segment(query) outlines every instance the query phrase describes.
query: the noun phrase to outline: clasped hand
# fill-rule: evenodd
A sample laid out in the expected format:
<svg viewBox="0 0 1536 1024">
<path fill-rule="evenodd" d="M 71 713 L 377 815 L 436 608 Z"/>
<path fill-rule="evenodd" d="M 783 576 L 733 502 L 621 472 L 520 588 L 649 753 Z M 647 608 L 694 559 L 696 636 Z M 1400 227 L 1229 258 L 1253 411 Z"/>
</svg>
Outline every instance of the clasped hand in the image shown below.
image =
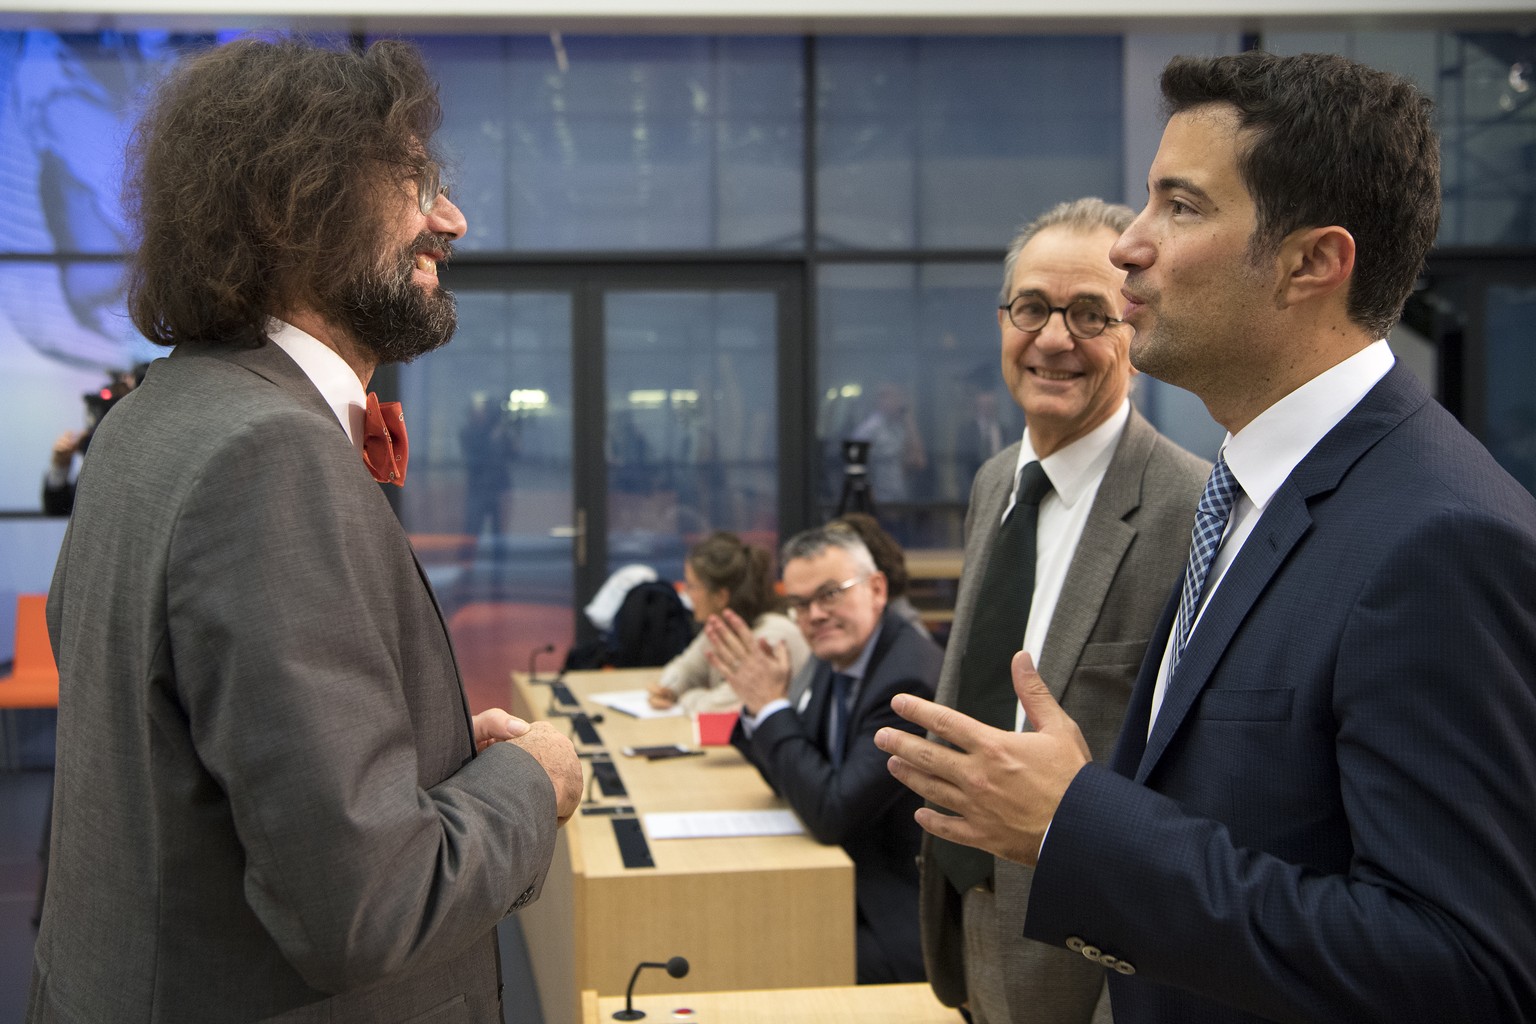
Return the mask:
<svg viewBox="0 0 1536 1024">
<path fill-rule="evenodd" d="M 528 723 L 498 707 L 473 715 L 473 729 L 477 751 L 482 751 L 496 742 L 511 742 L 523 748 L 536 759 L 549 777 L 555 792 L 558 822 L 563 825 L 575 812 L 581 801 L 583 793 L 583 771 L 571 740 L 547 722 Z"/>
<path fill-rule="evenodd" d="M 755 636 L 745 622 L 733 611 L 727 609 L 707 619 L 705 629 L 711 648 L 705 653 L 708 660 L 724 677 L 739 697 L 750 715 L 756 715 L 761 708 L 770 702 L 787 696 L 792 671 L 789 654 L 783 643 L 773 644 Z"/>
<path fill-rule="evenodd" d="M 1051 695 L 1028 654 L 1021 652 L 1012 662 L 1013 684 L 1034 732 L 1011 732 L 990 727 L 953 709 L 906 693 L 893 697 L 892 706 L 896 713 L 952 746 L 893 728 L 881 728 L 875 735 L 876 746 L 892 755 L 887 766 L 897 779 L 930 802 L 953 811 L 952 816 L 926 806 L 915 813 L 918 824 L 933 835 L 1030 866 L 1038 859 L 1044 833 L 1071 781 L 1092 756 L 1078 727 Z"/>
</svg>

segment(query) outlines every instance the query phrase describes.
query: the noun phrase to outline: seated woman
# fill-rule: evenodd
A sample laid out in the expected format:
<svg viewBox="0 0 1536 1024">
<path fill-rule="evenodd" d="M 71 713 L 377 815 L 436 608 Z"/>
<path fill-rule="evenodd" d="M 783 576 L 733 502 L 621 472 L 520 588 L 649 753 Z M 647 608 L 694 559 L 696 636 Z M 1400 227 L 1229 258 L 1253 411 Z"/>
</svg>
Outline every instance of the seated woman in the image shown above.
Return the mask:
<svg viewBox="0 0 1536 1024">
<path fill-rule="evenodd" d="M 887 607 L 908 622 L 924 636 L 932 637 L 918 610 L 906 595 L 909 581 L 905 553 L 898 541 L 883 529 L 873 516 L 859 512 L 849 512 L 828 522 L 828 528 L 847 529 L 858 535 L 868 549 L 878 569 L 887 579 Z"/>
<path fill-rule="evenodd" d="M 693 606 L 694 617 L 700 623 L 728 607 L 751 625 L 755 635 L 772 643 L 785 643 L 793 670 L 797 672 L 811 654 L 798 626 L 780 611 L 781 603 L 775 592 L 770 552 L 744 543 L 732 532 L 716 532 L 690 549 L 684 564 L 685 587 Z M 659 682 L 650 688 L 650 704 L 661 709 L 679 704 L 689 712 L 731 710 L 741 702 L 722 675 L 709 665 L 705 655 L 710 645 L 702 630 L 688 647 L 664 667 Z"/>
</svg>

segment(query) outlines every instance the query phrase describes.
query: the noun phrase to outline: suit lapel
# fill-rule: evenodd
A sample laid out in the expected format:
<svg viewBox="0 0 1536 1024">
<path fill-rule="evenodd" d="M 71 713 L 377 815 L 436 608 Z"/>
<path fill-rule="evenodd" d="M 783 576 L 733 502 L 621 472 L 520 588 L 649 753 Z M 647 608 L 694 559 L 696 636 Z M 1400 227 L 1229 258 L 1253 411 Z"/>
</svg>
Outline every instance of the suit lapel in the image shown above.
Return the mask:
<svg viewBox="0 0 1536 1024">
<path fill-rule="evenodd" d="M 300 404 L 335 423 L 343 442 L 350 447 L 351 443 L 333 410 L 301 367 L 277 344 L 268 341 L 256 348 L 211 348 L 208 353 L 242 366 L 278 387 Z M 460 700 L 473 751 L 473 722 L 446 619 L 427 574 L 407 539 L 407 547 L 418 577 L 438 619 L 453 666 Z M 375 488 L 381 503 L 388 512 L 389 521 L 403 532 L 404 528 L 379 489 Z M 172 358 L 183 350 L 179 348 L 172 351 Z"/>
<path fill-rule="evenodd" d="M 1061 701 L 1117 572 L 1137 532 L 1125 519 L 1140 506 L 1143 478 L 1156 436 L 1152 428 L 1133 407 L 1095 498 L 1058 599 L 1042 649 L 1039 670 L 1057 701 Z"/>
<path fill-rule="evenodd" d="M 1334 490 L 1352 465 L 1406 417 L 1430 398 L 1412 373 L 1397 363 L 1351 412 L 1304 457 L 1273 497 L 1211 598 L 1170 682 L 1134 777 L 1144 783 L 1199 697 L 1245 618 L 1313 524 L 1310 504 Z M 1165 621 L 1158 631 L 1163 643 L 1148 654 L 1132 708 L 1142 708 L 1140 718 L 1128 713 L 1127 723 L 1145 722 L 1158 667 L 1153 657 L 1160 659 L 1171 623 Z M 1120 767 L 1124 742 L 1117 746 L 1116 763 Z"/>
<path fill-rule="evenodd" d="M 1209 602 L 1168 686 L 1137 771 L 1136 781 L 1144 781 L 1199 695 L 1232 638 L 1254 604 L 1312 522 L 1305 500 L 1288 482 L 1278 490 Z"/>
</svg>

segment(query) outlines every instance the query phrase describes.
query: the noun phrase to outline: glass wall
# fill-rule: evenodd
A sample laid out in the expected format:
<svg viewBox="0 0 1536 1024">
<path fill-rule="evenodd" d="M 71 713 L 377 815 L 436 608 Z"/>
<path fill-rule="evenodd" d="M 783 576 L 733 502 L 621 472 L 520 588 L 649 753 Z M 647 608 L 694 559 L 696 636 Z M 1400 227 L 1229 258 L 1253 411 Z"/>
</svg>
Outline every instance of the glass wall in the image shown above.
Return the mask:
<svg viewBox="0 0 1536 1024">
<path fill-rule="evenodd" d="M 833 514 L 844 500 L 843 440 L 868 441 L 868 482 L 880 520 L 904 545 L 926 547 L 958 546 L 965 503 L 980 456 L 972 424 L 984 408 L 1001 419 L 999 435 L 1011 444 L 1022 431 L 1022 419 L 1001 380 L 996 306 L 1002 261 L 994 263 L 854 263 L 823 266 L 818 277 L 819 338 L 817 432 L 819 442 L 818 507 L 823 517 Z"/>
<path fill-rule="evenodd" d="M 43 31 L 0 31 L 0 211 L 7 228 L 0 246 L 0 430 L 8 440 L 0 449 L 0 511 L 38 511 L 42 479 L 54 439 L 84 426 L 83 393 L 99 391 L 113 373 L 161 353 L 138 336 L 122 311 L 120 258 L 129 243 L 120 198 L 124 145 L 135 116 L 137 96 L 182 52 L 210 44 L 214 37 L 185 37 L 152 32 L 67 34 Z"/>
<path fill-rule="evenodd" d="M 1058 202 L 1088 194 L 1120 200 L 1122 151 L 1121 49 L 1119 37 L 1055 37 L 822 38 L 816 42 L 817 124 L 817 226 L 819 246 L 829 249 L 917 249 L 1002 248 L 1022 221 Z"/>
<path fill-rule="evenodd" d="M 440 81 L 446 119 L 439 141 L 450 158 L 472 229 L 462 248 L 483 251 L 797 249 L 803 240 L 802 42 L 793 38 L 663 37 L 556 37 L 441 37 L 419 40 Z"/>
<path fill-rule="evenodd" d="M 714 530 L 729 530 L 772 549 L 778 536 L 778 308 L 773 292 L 724 290 L 612 290 L 604 295 L 606 465 L 609 572 L 637 559 L 651 564 L 668 579 L 681 579 L 685 549 Z"/>
<path fill-rule="evenodd" d="M 804 380 L 779 382 L 815 396 L 796 416 L 817 471 L 802 517 L 810 522 L 835 505 L 842 481 L 837 442 L 859 428 L 882 441 L 882 502 L 907 506 L 913 543 L 948 542 L 967 491 L 965 423 L 977 406 L 1015 410 L 997 385 L 993 296 L 1003 244 L 1018 225 L 1054 202 L 1090 192 L 1121 200 L 1125 145 L 1125 44 L 1120 36 L 575 36 L 539 35 L 428 36 L 418 40 L 441 83 L 446 119 L 440 139 L 470 224 L 465 263 L 547 257 L 576 264 L 615 260 L 788 265 L 810 285 L 795 353 L 807 369 Z M 178 54 L 217 42 L 217 34 L 0 32 L 0 205 L 8 226 L 0 266 L 0 512 L 32 512 L 54 437 L 83 423 L 82 393 L 100 388 L 110 372 L 160 353 L 137 337 L 122 312 L 119 277 L 126 230 L 119 200 L 122 146 L 140 95 Z M 1536 246 L 1536 36 L 1419 29 L 1265 35 L 1271 50 L 1332 49 L 1412 76 L 1437 99 L 1445 156 L 1444 246 Z M 402 510 L 419 533 L 463 532 L 469 473 L 459 434 L 477 392 L 504 405 L 537 360 L 559 357 L 513 335 L 532 312 L 467 300 L 460 340 L 401 375 L 424 428 L 430 498 L 405 498 Z M 539 421 L 546 468 L 571 462 L 569 425 L 523 410 L 524 431 Z M 499 533 L 528 513 L 519 481 L 539 471 L 524 433 Z M 1489 372 L 1466 386 L 1518 379 L 1518 350 L 1489 351 Z M 457 360 L 514 367 L 500 377 L 486 368 L 441 391 Z M 1151 414 L 1176 431 L 1180 403 L 1160 398 Z M 739 505 L 745 490 L 733 484 L 700 507 Z M 1508 460 L 1517 456 L 1489 422 L 1490 441 Z M 669 358 L 719 361 L 707 348 Z"/>
</svg>

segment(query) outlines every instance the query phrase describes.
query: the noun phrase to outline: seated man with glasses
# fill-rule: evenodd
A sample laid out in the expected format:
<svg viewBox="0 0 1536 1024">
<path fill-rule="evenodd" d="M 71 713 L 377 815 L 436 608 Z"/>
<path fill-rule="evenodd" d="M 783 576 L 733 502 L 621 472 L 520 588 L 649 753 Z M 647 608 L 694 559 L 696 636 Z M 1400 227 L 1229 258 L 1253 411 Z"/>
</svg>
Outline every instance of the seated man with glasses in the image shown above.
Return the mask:
<svg viewBox="0 0 1536 1024">
<path fill-rule="evenodd" d="M 916 730 L 893 713 L 889 702 L 897 692 L 933 694 L 943 656 L 938 646 L 887 607 L 887 582 L 862 540 L 849 529 L 817 528 L 799 534 L 785 543 L 781 557 L 785 602 L 812 651 L 792 689 L 802 696 L 791 706 L 791 658 L 784 645 L 759 641 L 739 617 L 727 610 L 707 621 L 711 661 L 741 697 L 744 708 L 731 740 L 790 804 L 817 841 L 840 844 L 855 864 L 857 979 L 860 984 L 922 981 L 924 977 L 917 918 L 917 855 L 920 833 L 913 816 L 921 801 L 888 773 L 885 755 L 873 745 L 873 734 L 883 726 Z"/>
</svg>

